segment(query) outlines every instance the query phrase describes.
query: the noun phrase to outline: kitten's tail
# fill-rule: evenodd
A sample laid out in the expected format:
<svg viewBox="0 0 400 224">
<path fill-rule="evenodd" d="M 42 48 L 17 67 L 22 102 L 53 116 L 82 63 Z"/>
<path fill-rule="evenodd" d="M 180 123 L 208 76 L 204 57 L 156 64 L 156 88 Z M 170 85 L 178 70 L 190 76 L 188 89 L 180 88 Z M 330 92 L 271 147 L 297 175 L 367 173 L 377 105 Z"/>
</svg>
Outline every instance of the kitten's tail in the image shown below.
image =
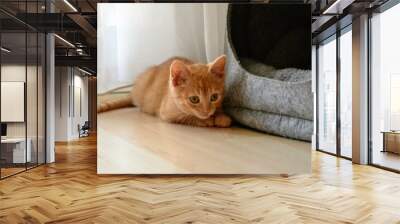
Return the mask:
<svg viewBox="0 0 400 224">
<path fill-rule="evenodd" d="M 130 107 L 134 106 L 131 94 L 130 94 L 123 96 L 116 99 L 110 100 L 102 103 L 98 106 L 97 111 L 99 113 L 100 113 L 112 110 L 126 107 Z"/>
</svg>

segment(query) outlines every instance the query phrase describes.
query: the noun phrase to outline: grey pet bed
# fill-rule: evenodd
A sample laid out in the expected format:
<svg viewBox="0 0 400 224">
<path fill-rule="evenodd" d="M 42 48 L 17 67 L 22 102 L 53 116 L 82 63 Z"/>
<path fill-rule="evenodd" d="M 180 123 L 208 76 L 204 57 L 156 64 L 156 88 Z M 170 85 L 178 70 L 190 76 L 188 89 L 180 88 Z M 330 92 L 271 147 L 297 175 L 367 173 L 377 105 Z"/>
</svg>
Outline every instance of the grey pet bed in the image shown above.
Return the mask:
<svg viewBox="0 0 400 224">
<path fill-rule="evenodd" d="M 228 20 L 226 80 L 226 91 L 224 105 L 225 111 L 241 124 L 266 132 L 295 139 L 310 141 L 313 130 L 313 96 L 311 90 L 311 63 L 310 53 L 311 49 L 309 35 L 309 24 L 304 16 L 308 6 L 299 8 L 298 4 L 295 8 L 289 6 L 273 5 L 229 5 Z M 277 24 L 278 19 L 283 21 Z"/>
</svg>

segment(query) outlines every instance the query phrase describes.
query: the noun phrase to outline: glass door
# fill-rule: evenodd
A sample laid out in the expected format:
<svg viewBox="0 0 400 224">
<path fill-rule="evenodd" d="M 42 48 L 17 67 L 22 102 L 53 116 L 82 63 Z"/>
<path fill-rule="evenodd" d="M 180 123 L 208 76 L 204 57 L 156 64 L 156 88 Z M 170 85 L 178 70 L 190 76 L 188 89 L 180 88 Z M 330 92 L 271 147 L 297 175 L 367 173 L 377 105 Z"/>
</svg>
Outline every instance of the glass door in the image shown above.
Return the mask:
<svg viewBox="0 0 400 224">
<path fill-rule="evenodd" d="M 26 149 L 31 143 L 27 143 L 26 94 L 27 70 L 26 62 L 27 58 L 26 32 L 2 32 L 1 35 L 1 92 L 1 104 L 0 108 L 1 112 L 2 138 L 1 136 L 1 178 L 6 177 L 26 170 L 26 163 L 31 161 L 31 151 Z"/>
<path fill-rule="evenodd" d="M 10 176 L 45 163 L 45 65 L 46 55 L 45 48 L 46 40 L 44 34 L 32 27 L 20 21 L 14 19 L 13 17 L 0 12 L 0 45 L 1 49 L 0 60 L 0 91 L 1 95 L 0 100 L 0 112 L 1 133 L 0 156 L 0 179 Z M 21 13 L 44 13 L 43 9 L 44 1 L 32 1 L 30 2 L 19 2 L 18 6 Z M 1 2 L 0 7 L 11 3 Z"/>
</svg>

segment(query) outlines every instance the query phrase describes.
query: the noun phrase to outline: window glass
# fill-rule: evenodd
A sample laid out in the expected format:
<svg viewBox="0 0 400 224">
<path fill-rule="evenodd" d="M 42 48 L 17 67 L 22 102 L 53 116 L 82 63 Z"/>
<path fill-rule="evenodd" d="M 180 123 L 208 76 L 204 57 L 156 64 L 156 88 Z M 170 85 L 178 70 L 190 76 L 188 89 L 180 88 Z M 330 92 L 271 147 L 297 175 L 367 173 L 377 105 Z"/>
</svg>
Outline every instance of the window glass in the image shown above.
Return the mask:
<svg viewBox="0 0 400 224">
<path fill-rule="evenodd" d="M 0 80 L 1 100 L 0 110 L 1 114 L 1 133 L 2 137 L 0 147 L 0 178 L 4 178 L 11 175 L 21 172 L 45 162 L 45 66 L 45 35 L 6 14 L 0 12 L 0 17 L 8 22 L 6 23 L 0 23 L 0 34 L 1 56 L 0 60 L 1 72 Z M 44 1 L 24 2 L 26 1 L 12 2 L 5 2 L 1 1 L 0 6 L 15 10 L 16 13 L 35 13 L 43 11 Z"/>
<path fill-rule="evenodd" d="M 1 104 L 0 109 L 1 113 L 2 135 L 0 150 L 1 150 L 1 178 L 26 170 L 26 161 L 30 162 L 30 141 L 26 142 L 26 125 L 25 110 L 26 76 L 27 72 L 26 59 L 26 32 L 2 32 L 1 36 Z"/>
<path fill-rule="evenodd" d="M 400 65 L 399 61 L 400 43 L 400 32 L 398 28 L 398 24 L 400 20 L 400 4 L 399 4 L 379 14 L 374 15 L 371 19 L 372 46 L 371 53 L 372 64 L 371 83 L 371 123 L 372 156 L 372 163 L 393 169 L 400 170 L 400 109 Z"/>
<path fill-rule="evenodd" d="M 352 34 L 351 30 L 340 36 L 340 116 L 341 126 L 340 133 L 341 137 L 340 138 L 341 146 L 340 148 L 341 156 L 343 156 L 351 158 L 352 156 Z"/>
<path fill-rule="evenodd" d="M 318 149 L 332 153 L 336 153 L 336 42 L 335 37 L 331 37 L 332 40 L 326 43 L 319 46 L 318 51 L 318 101 L 318 119 L 319 117 L 318 126 Z"/>
</svg>

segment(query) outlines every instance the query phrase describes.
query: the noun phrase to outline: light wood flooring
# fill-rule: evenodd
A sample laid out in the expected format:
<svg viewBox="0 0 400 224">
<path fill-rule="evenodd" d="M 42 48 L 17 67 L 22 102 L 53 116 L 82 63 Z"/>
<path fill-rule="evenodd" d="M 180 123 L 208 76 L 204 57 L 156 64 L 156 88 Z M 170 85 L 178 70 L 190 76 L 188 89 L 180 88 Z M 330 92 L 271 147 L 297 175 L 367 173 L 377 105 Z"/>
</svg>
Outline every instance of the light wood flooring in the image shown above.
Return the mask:
<svg viewBox="0 0 400 224">
<path fill-rule="evenodd" d="M 400 170 L 400 155 L 398 154 L 393 153 L 389 152 L 382 152 L 379 150 L 374 150 L 373 155 L 373 163 L 379 165 L 386 167 L 388 167 L 396 170 Z"/>
<path fill-rule="evenodd" d="M 221 175 L 152 176 L 96 175 L 96 137 L 90 137 L 74 142 L 57 145 L 55 164 L 45 165 L 0 181 L 0 223 L 165 223 L 369 223 L 373 224 L 400 223 L 400 175 L 368 166 L 353 165 L 349 161 L 318 152 L 312 152 L 312 161 L 313 173 L 308 175 L 281 176 Z"/>
<path fill-rule="evenodd" d="M 310 173 L 311 143 L 298 141 L 270 135 L 245 128 L 235 126 L 230 128 L 207 128 L 167 123 L 156 117 L 140 112 L 138 108 L 127 108 L 98 114 L 98 173 L 103 174 L 289 174 Z"/>
</svg>

